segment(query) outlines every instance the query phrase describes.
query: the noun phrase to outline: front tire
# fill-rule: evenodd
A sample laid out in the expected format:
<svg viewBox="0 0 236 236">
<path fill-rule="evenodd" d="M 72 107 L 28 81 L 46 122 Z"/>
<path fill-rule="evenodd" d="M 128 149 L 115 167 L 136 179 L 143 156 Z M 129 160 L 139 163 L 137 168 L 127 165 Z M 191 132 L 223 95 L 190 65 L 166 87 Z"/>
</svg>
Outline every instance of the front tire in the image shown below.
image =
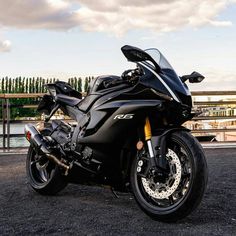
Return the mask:
<svg viewBox="0 0 236 236">
<path fill-rule="evenodd" d="M 167 149 L 166 158 L 168 165 L 168 169 L 169 171 L 167 177 L 161 179 L 157 176 L 151 174 L 144 178 L 140 173 L 144 167 L 149 157 L 148 153 L 145 149 L 138 153 L 132 164 L 130 180 L 134 196 L 141 209 L 149 216 L 156 220 L 167 222 L 175 222 L 189 215 L 200 203 L 204 193 L 207 183 L 207 166 L 203 149 L 196 139 L 189 133 L 185 131 L 180 131 L 170 134 L 167 144 Z"/>
</svg>

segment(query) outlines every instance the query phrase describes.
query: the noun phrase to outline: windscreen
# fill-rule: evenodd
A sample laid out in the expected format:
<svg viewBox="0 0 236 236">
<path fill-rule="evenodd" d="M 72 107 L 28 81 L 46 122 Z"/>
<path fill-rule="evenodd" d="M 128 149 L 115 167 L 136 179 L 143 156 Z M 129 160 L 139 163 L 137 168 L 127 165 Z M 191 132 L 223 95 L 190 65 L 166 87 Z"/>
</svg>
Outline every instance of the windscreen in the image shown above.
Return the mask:
<svg viewBox="0 0 236 236">
<path fill-rule="evenodd" d="M 145 50 L 145 52 L 149 54 L 156 62 L 160 67 L 162 69 L 169 69 L 174 70 L 167 60 L 166 59 L 161 53 L 158 49 L 152 48 L 150 49 Z"/>
<path fill-rule="evenodd" d="M 175 89 L 176 90 L 186 94 L 189 94 L 189 92 L 187 88 L 182 82 L 177 74 L 173 68 L 167 60 L 158 49 L 153 48 L 145 50 L 145 52 L 151 56 L 154 61 L 158 64 L 161 69 L 161 73 L 158 74 L 165 80 L 165 81 L 170 87 L 174 87 Z M 150 65 L 149 61 L 146 61 L 146 63 L 152 67 L 154 66 Z"/>
<path fill-rule="evenodd" d="M 168 76 L 168 77 L 172 79 L 179 80 L 179 78 L 175 71 L 168 61 L 167 60 L 158 49 L 153 48 L 145 50 L 145 52 L 149 54 L 152 58 L 159 66 L 164 74 Z M 150 63 L 148 62 L 147 62 L 148 64 Z"/>
</svg>

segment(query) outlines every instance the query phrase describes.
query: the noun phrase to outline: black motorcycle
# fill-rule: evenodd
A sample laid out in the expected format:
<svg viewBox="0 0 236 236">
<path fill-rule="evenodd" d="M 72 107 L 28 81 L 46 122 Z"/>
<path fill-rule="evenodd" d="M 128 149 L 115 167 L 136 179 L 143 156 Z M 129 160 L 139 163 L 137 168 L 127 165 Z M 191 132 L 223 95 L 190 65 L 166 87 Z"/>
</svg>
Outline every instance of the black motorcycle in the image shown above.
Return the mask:
<svg viewBox="0 0 236 236">
<path fill-rule="evenodd" d="M 194 72 L 190 75 L 179 77 L 163 55 L 156 49 L 141 50 L 135 47 L 126 45 L 120 49 L 128 60 L 137 64 L 136 68 L 125 71 L 121 76 L 99 76 L 91 82 L 86 96 L 82 100 L 82 94 L 72 88 L 69 84 L 59 81 L 55 83 L 46 85 L 49 92 L 42 99 L 37 110 L 45 114 L 45 121 L 35 126 L 29 124 L 25 126 L 26 137 L 30 144 L 26 165 L 27 174 L 29 183 L 34 190 L 43 195 L 52 195 L 57 193 L 65 187 L 74 178 L 79 183 L 88 184 L 110 185 L 114 191 L 131 191 L 141 209 L 152 218 L 162 221 L 173 222 L 185 217 L 197 207 L 202 199 L 207 182 L 207 166 L 203 150 L 197 139 L 192 136 L 189 130 L 180 125 L 193 118 L 191 95 L 185 82 L 201 82 L 204 78 L 201 74 Z M 48 121 L 59 109 L 74 122 L 58 120 Z"/>
</svg>

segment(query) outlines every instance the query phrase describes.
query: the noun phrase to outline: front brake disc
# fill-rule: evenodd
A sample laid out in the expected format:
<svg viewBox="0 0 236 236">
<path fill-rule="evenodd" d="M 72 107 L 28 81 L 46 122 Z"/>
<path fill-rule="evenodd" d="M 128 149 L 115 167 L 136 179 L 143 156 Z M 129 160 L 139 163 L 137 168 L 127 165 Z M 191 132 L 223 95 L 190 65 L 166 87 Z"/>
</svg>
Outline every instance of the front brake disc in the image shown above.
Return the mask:
<svg viewBox="0 0 236 236">
<path fill-rule="evenodd" d="M 169 164 L 170 169 L 170 173 L 168 177 L 165 182 L 166 183 L 154 182 L 153 178 L 147 179 L 149 178 L 140 178 L 142 179 L 142 183 L 145 190 L 150 196 L 156 199 L 166 199 L 174 193 L 178 187 L 181 180 L 181 164 L 179 159 L 176 153 L 170 149 L 168 149 L 168 153 L 166 154 L 166 158 Z"/>
</svg>

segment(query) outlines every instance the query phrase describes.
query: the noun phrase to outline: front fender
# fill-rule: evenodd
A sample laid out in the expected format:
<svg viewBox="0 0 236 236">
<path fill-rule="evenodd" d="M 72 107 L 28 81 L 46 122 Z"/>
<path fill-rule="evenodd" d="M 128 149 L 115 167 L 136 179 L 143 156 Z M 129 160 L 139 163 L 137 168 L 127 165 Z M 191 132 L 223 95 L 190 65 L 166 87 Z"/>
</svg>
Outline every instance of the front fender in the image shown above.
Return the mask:
<svg viewBox="0 0 236 236">
<path fill-rule="evenodd" d="M 166 144 L 169 136 L 173 133 L 179 131 L 183 131 L 190 132 L 190 130 L 182 126 L 180 127 L 168 128 L 170 129 L 160 131 L 160 132 L 161 133 L 156 136 L 152 136 L 151 140 L 155 157 L 156 157 L 157 162 L 156 164 L 160 167 L 164 169 L 166 168 L 166 158 L 167 146 Z"/>
</svg>

